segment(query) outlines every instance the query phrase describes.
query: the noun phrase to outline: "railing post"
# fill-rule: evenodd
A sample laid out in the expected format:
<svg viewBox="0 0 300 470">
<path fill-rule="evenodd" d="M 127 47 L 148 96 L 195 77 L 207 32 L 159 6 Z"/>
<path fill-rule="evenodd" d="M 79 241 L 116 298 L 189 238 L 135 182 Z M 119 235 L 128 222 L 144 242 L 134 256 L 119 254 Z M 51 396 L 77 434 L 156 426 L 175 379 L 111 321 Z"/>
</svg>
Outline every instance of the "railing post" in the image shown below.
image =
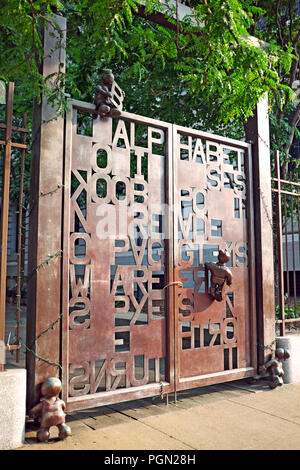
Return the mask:
<svg viewBox="0 0 300 470">
<path fill-rule="evenodd" d="M 17 319 L 17 326 L 16 331 L 17 341 L 19 344 L 20 336 L 21 307 L 21 303 L 22 283 L 21 285 L 22 277 L 21 273 L 22 269 L 22 233 L 23 211 L 23 203 L 24 181 L 25 160 L 26 154 L 26 149 L 22 149 L 21 155 L 20 174 L 20 187 L 19 191 L 18 212 L 18 223 L 17 246 L 17 292 L 16 296 Z M 23 117 L 23 127 L 26 128 L 27 126 L 27 114 L 25 113 Z M 20 351 L 18 348 L 16 351 L 16 362 L 18 363 L 20 359 Z M 22 139 L 23 144 L 26 144 L 26 134 L 24 131 Z"/>
<path fill-rule="evenodd" d="M 280 320 L 281 318 L 280 328 L 280 332 L 281 336 L 285 336 L 285 311 L 284 288 L 284 279 L 283 248 L 282 225 L 282 210 L 281 187 L 280 162 L 279 155 L 279 151 L 276 151 L 275 160 L 275 164 L 277 184 L 277 197 L 276 220 L 277 218 L 276 231 L 278 263 L 277 269 L 278 271 L 278 289 Z"/>
<path fill-rule="evenodd" d="M 7 262 L 7 252 L 8 230 L 9 199 L 10 181 L 11 151 L 12 124 L 13 110 L 14 85 L 11 81 L 7 86 L 6 93 L 6 113 L 5 142 L 3 166 L 3 176 L 2 180 L 3 184 L 2 189 L 1 228 L 1 235 L 0 270 L 1 275 L 0 282 L 0 342 L 3 346 L 5 337 L 5 321 L 6 299 L 6 284 Z M 4 371 L 4 364 L 0 363 L 0 371 Z"/>
<path fill-rule="evenodd" d="M 246 141 L 252 144 L 254 195 L 255 229 L 256 282 L 257 327 L 258 361 L 259 365 L 262 365 L 274 347 L 275 337 L 275 302 L 274 295 L 273 230 L 271 185 L 269 123 L 268 104 L 268 100 L 265 96 L 257 105 L 255 110 L 253 116 L 248 119 L 246 126 Z"/>
<path fill-rule="evenodd" d="M 50 376 L 60 376 L 60 324 L 59 320 L 61 312 L 61 245 L 63 164 L 64 146 L 64 120 L 62 116 L 57 116 L 57 110 L 43 97 L 41 103 L 35 102 L 33 113 L 33 140 L 31 170 L 28 270 L 28 290 L 26 355 L 27 379 L 27 407 L 29 408 L 38 400 L 40 384 Z M 58 15 L 53 15 L 51 22 L 58 25 L 62 34 L 49 22 L 44 31 L 44 58 L 41 72 L 44 77 L 60 72 L 64 73 L 65 55 L 64 45 L 66 32 L 66 19 Z"/>
</svg>

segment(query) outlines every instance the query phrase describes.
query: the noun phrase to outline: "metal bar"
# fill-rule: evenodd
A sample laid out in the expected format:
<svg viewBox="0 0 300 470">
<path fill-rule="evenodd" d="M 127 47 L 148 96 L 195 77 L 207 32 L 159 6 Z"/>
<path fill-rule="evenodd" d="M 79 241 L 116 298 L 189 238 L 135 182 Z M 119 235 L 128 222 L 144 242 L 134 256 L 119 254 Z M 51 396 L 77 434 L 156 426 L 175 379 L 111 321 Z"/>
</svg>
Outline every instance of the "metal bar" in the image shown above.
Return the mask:
<svg viewBox="0 0 300 470">
<path fill-rule="evenodd" d="M 244 148 L 246 151 L 250 145 L 246 142 L 240 141 L 236 139 L 229 138 L 224 136 L 194 129 L 187 128 L 182 126 L 176 126 L 176 127 L 178 131 L 182 135 L 197 137 L 198 137 L 209 140 L 220 143 L 226 147 L 226 145 L 227 145 L 239 148 L 239 149 Z"/>
<path fill-rule="evenodd" d="M 284 321 L 284 323 L 300 322 L 300 318 L 288 318 L 284 320 L 281 320 L 276 320 L 277 325 L 278 324 L 279 324 L 283 323 L 281 322 Z"/>
<path fill-rule="evenodd" d="M 247 188 L 247 196 L 246 200 L 247 204 L 247 212 L 249 220 L 248 224 L 249 256 L 249 266 L 250 272 L 249 281 L 249 288 L 251 293 L 250 298 L 250 310 L 251 314 L 250 319 L 249 326 L 251 333 L 250 348 L 251 360 L 251 364 L 257 364 L 257 337 L 256 330 L 257 332 L 256 311 L 256 293 L 255 270 L 256 269 L 255 262 L 256 262 L 255 255 L 255 233 L 254 226 L 255 216 L 253 204 L 254 198 L 254 187 L 252 175 L 253 175 L 252 156 L 252 148 L 250 144 L 249 145 L 248 151 L 245 157 L 246 182 Z"/>
<path fill-rule="evenodd" d="M 10 142 L 10 147 L 18 148 L 23 149 L 27 149 L 28 147 L 28 146 L 21 143 Z M 0 140 L 0 145 L 6 145 L 6 140 Z"/>
<path fill-rule="evenodd" d="M 294 211 L 293 196 L 291 199 L 291 219 L 292 239 L 292 249 L 293 269 L 293 281 L 294 299 L 294 303 L 295 313 L 296 311 L 297 306 L 296 297 L 296 271 L 295 252 L 295 243 L 294 224 Z"/>
<path fill-rule="evenodd" d="M 300 259 L 300 196 L 297 201 L 297 206 L 298 222 L 298 245 L 299 257 L 299 261 Z"/>
<path fill-rule="evenodd" d="M 6 345 L 5 349 L 8 350 L 16 350 L 17 352 L 21 349 L 22 345 Z"/>
<path fill-rule="evenodd" d="M 0 269 L 1 276 L 0 283 L 0 341 L 4 342 L 5 336 L 5 320 L 6 298 L 6 284 L 7 262 L 7 251 L 8 229 L 9 197 L 10 174 L 11 154 L 11 143 L 12 125 L 13 107 L 14 85 L 11 81 L 6 88 L 6 119 L 5 140 L 5 144 L 3 166 L 3 182 L 2 195 L 1 228 L 1 249 L 0 258 L 1 262 Z M 0 371 L 4 371 L 4 364 L 0 364 Z"/>
<path fill-rule="evenodd" d="M 282 215 L 281 204 L 282 204 L 281 195 L 280 167 L 279 151 L 276 151 L 276 171 L 278 192 L 277 193 L 277 208 L 276 212 L 277 224 L 277 236 L 278 258 L 278 263 L 277 270 L 278 268 L 279 294 L 279 298 L 280 316 L 283 321 L 280 325 L 280 333 L 283 337 L 285 333 L 284 315 L 285 317 L 284 304 L 284 291 L 283 258 L 283 251 L 282 228 Z"/>
<path fill-rule="evenodd" d="M 175 387 L 176 374 L 176 370 L 174 336 L 174 308 L 175 310 L 174 298 L 175 284 L 174 286 L 173 255 L 173 237 L 171 234 L 173 230 L 173 214 L 172 211 L 169 215 L 169 222 L 168 229 L 169 235 L 165 242 L 165 249 L 167 254 L 166 267 L 166 276 L 165 278 L 167 283 L 164 287 L 165 293 L 165 304 L 168 310 L 167 315 L 168 328 L 167 329 L 167 377 L 169 382 Z M 165 155 L 164 172 L 165 200 L 169 207 L 173 207 L 173 192 L 174 186 L 172 178 L 173 176 L 173 128 L 170 127 L 164 134 L 168 136 L 165 140 L 164 151 Z M 172 288 L 168 290 L 168 286 L 172 286 Z"/>
<path fill-rule="evenodd" d="M 12 126 L 12 130 L 13 132 L 30 133 L 30 130 L 24 127 L 18 127 Z M 6 124 L 2 123 L 0 123 L 0 129 L 6 129 Z"/>
<path fill-rule="evenodd" d="M 279 179 L 280 179 L 281 183 L 282 183 L 298 186 L 300 187 L 300 183 L 299 183 L 292 181 L 291 181 L 278 178 L 272 178 L 272 181 L 278 182 Z"/>
<path fill-rule="evenodd" d="M 177 205 L 178 201 L 178 160 L 176 157 L 178 148 L 177 139 L 177 127 L 173 126 L 172 132 L 173 146 L 173 153 L 172 157 L 173 163 L 173 203 L 174 207 L 173 216 L 172 239 L 173 257 L 173 277 L 174 281 L 179 281 L 178 271 L 174 268 L 178 265 L 178 247 L 177 232 L 178 210 L 179 210 Z M 178 304 L 178 290 L 174 288 L 172 290 L 173 297 L 172 295 L 173 311 L 174 311 L 173 318 L 174 323 L 173 326 L 174 362 L 174 382 L 175 386 L 174 395 L 174 401 L 177 402 L 177 388 L 179 381 L 180 371 L 179 354 L 180 356 L 179 343 L 179 324 L 178 315 L 179 311 Z"/>
<path fill-rule="evenodd" d="M 203 374 L 197 377 L 187 378 L 182 378 L 177 386 L 177 392 L 181 390 L 189 389 L 209 385 L 221 383 L 234 380 L 241 378 L 245 378 L 250 377 L 255 375 L 255 369 L 252 367 L 246 367 L 244 368 L 234 369 L 223 371 L 216 373 Z M 194 381 L 190 381 L 191 378 Z"/>
<path fill-rule="evenodd" d="M 281 194 L 284 194 L 294 196 L 298 196 L 299 198 L 299 193 L 296 193 L 284 190 L 281 190 Z M 278 190 L 273 188 L 272 191 L 274 192 L 278 192 Z"/>
<path fill-rule="evenodd" d="M 25 162 L 25 158 L 26 152 L 24 148 L 21 155 L 20 176 L 19 198 L 18 217 L 18 226 L 17 249 L 17 257 L 18 255 L 17 264 L 17 317 L 16 338 L 17 344 L 19 343 L 20 335 L 21 306 L 21 278 L 22 256 L 22 228 L 23 206 L 24 177 Z M 16 362 L 19 363 L 20 357 L 20 353 L 19 348 L 16 353 Z M 24 128 L 27 124 L 27 114 L 24 114 L 24 120 L 23 118 Z M 22 140 L 24 145 L 26 142 L 26 135 L 24 132 Z"/>
<path fill-rule="evenodd" d="M 290 292 L 289 273 L 289 268 L 288 249 L 288 242 L 287 223 L 287 198 L 285 194 L 284 201 L 284 208 L 285 228 L 285 240 L 286 264 L 286 272 L 287 284 L 288 304 L 288 317 L 290 313 L 290 306 L 289 302 L 290 296 Z"/>
</svg>

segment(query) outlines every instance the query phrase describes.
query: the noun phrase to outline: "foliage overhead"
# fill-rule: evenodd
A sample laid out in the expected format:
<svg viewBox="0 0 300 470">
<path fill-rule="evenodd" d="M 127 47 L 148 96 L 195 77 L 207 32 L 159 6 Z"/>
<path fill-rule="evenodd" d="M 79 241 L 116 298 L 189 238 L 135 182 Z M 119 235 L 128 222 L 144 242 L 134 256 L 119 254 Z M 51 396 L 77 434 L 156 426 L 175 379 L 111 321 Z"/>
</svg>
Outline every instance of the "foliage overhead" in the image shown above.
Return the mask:
<svg viewBox="0 0 300 470">
<path fill-rule="evenodd" d="M 0 78 L 17 82 L 20 109 L 28 107 L 34 97 L 38 97 L 43 90 L 51 101 L 57 102 L 59 111 L 64 112 L 68 96 L 92 102 L 95 86 L 100 80 L 103 68 L 112 68 L 117 81 L 126 93 L 125 106 L 127 110 L 183 125 L 215 131 L 238 137 L 243 133 L 243 123 L 252 112 L 258 100 L 267 92 L 273 110 L 271 128 L 274 138 L 274 147 L 284 150 L 286 162 L 300 116 L 300 106 L 292 102 L 295 94 L 292 89 L 299 76 L 299 60 L 298 47 L 300 32 L 300 18 L 296 0 L 186 0 L 186 4 L 191 7 L 191 13 L 179 22 L 178 13 L 178 0 L 171 1 L 145 0 L 143 14 L 141 18 L 139 0 L 80 0 L 75 1 L 43 0 L 0 0 L 1 13 L 0 38 L 3 50 L 0 56 Z M 53 13 L 64 15 L 67 19 L 67 73 L 44 80 L 40 73 L 39 64 L 43 56 L 42 29 L 50 24 L 60 31 L 53 18 Z M 159 10 L 165 16 L 168 27 L 152 22 L 150 14 Z M 262 41 L 252 41 L 250 34 Z"/>
<path fill-rule="evenodd" d="M 176 18 L 176 5 L 167 7 L 157 0 L 146 0 L 147 14 L 160 9 L 169 17 L 169 21 L 175 26 L 175 31 L 138 18 L 134 14 L 137 10 L 139 1 L 135 0 L 87 0 L 61 2 L 57 0 L 0 0 L 2 16 L 0 35 L 4 49 L 1 55 L 1 74 L 5 79 L 17 81 L 33 96 L 47 85 L 39 74 L 38 61 L 43 55 L 41 28 L 49 23 L 55 23 L 51 16 L 54 11 L 64 14 L 68 21 L 68 38 L 67 47 L 68 55 L 67 88 L 72 94 L 83 95 L 87 86 L 98 79 L 102 67 L 107 64 L 126 64 L 126 75 L 136 83 L 147 83 L 154 100 L 164 90 L 155 88 L 155 72 L 161 78 L 172 72 L 172 89 L 182 94 L 191 93 L 196 107 L 200 106 L 207 120 L 222 122 L 249 115 L 257 101 L 266 91 L 284 101 L 290 90 L 279 81 L 278 64 L 287 71 L 292 63 L 291 47 L 284 50 L 274 43 L 264 48 L 258 48 L 246 39 L 249 29 L 253 24 L 253 15 L 265 12 L 249 0 L 219 0 L 194 2 L 192 13 L 179 23 Z M 59 89 L 51 89 L 61 101 Z"/>
</svg>

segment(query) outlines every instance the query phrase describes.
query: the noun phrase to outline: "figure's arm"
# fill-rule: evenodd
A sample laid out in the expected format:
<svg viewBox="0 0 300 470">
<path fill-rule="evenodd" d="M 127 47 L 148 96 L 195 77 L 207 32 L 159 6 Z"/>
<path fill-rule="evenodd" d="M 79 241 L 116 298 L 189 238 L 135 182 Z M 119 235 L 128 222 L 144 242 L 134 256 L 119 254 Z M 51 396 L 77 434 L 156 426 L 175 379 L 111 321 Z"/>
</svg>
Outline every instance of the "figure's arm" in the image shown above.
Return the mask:
<svg viewBox="0 0 300 470">
<path fill-rule="evenodd" d="M 99 93 L 106 97 L 110 97 L 110 98 L 112 97 L 112 93 L 108 90 L 106 90 L 102 87 L 99 85 L 97 86 L 96 87 L 96 93 Z"/>
<path fill-rule="evenodd" d="M 264 364 L 264 367 L 267 369 L 274 364 L 275 361 L 276 363 L 276 359 L 272 359 L 268 361 L 268 362 Z"/>
<path fill-rule="evenodd" d="M 41 413 L 43 405 L 43 403 L 41 402 L 36 405 L 30 410 L 29 415 L 32 417 L 36 416 Z"/>
<path fill-rule="evenodd" d="M 227 283 L 229 287 L 232 283 L 232 275 L 230 274 L 227 278 Z"/>
</svg>

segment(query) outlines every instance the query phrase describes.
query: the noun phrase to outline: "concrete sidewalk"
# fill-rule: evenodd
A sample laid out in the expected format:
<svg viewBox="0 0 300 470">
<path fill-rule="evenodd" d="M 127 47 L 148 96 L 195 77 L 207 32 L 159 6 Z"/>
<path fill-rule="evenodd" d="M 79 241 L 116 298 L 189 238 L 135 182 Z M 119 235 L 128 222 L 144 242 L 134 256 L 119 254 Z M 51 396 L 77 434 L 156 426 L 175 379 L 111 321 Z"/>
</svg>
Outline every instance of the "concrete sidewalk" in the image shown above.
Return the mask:
<svg viewBox="0 0 300 470">
<path fill-rule="evenodd" d="M 64 441 L 58 441 L 56 428 L 52 428 L 49 443 L 37 443 L 35 436 L 37 428 L 31 423 L 27 423 L 26 444 L 18 450 L 181 450 L 185 451 L 206 450 L 300 450 L 300 384 L 287 384 L 272 390 L 263 382 L 250 385 L 245 379 L 237 381 L 180 392 L 174 404 L 174 397 L 170 396 L 168 405 L 158 397 L 85 410 L 68 414 L 67 420 L 72 430 L 72 436 Z"/>
</svg>

